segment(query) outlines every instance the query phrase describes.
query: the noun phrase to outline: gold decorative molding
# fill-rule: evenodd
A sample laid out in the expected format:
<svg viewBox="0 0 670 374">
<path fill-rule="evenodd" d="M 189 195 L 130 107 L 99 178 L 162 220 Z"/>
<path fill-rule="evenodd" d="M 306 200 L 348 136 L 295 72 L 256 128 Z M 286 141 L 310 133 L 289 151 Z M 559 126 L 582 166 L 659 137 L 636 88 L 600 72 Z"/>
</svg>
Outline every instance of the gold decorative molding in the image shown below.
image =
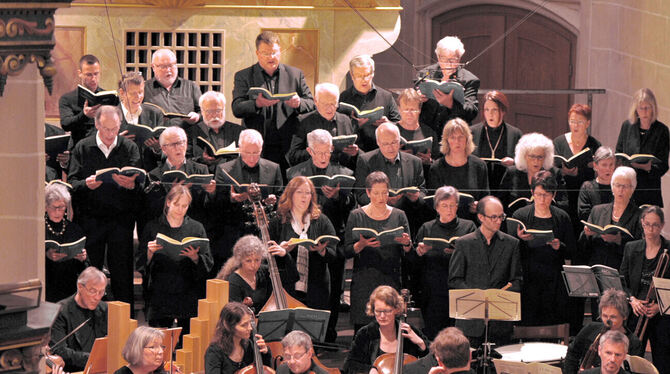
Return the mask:
<svg viewBox="0 0 670 374">
<path fill-rule="evenodd" d="M 42 29 L 38 28 L 37 22 L 33 22 L 22 19 L 11 18 L 6 24 L 4 20 L 0 19 L 0 38 L 7 37 L 13 38 L 17 36 L 22 36 L 26 33 L 29 35 L 48 35 L 52 33 L 54 29 L 54 21 L 52 17 L 50 17 L 45 20 L 45 28 Z"/>
</svg>

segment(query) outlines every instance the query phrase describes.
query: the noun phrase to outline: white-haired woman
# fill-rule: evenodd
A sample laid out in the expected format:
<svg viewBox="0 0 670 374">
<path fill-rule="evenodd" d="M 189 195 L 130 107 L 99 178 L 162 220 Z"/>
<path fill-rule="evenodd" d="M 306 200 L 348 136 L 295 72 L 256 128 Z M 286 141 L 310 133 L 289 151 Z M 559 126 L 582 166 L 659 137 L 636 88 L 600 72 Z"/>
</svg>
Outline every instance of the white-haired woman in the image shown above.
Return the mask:
<svg viewBox="0 0 670 374">
<path fill-rule="evenodd" d="M 62 244 L 74 242 L 84 237 L 84 232 L 78 225 L 69 220 L 67 212 L 72 213 L 70 193 L 64 184 L 54 183 L 45 187 L 45 240 L 52 240 Z M 50 249 L 46 251 L 45 272 L 45 291 L 46 301 L 57 302 L 73 295 L 76 291 L 77 278 L 86 266 L 85 262 L 87 258 L 85 249 L 72 259 L 66 260 L 67 254 L 59 252 L 55 249 Z"/>
<path fill-rule="evenodd" d="M 163 365 L 166 360 L 165 355 L 166 348 L 163 344 L 164 335 L 162 331 L 148 326 L 140 326 L 133 331 L 128 338 L 123 348 L 122 352 L 123 358 L 129 363 L 114 372 L 114 374 L 137 374 L 166 373 L 163 369 Z"/>
<path fill-rule="evenodd" d="M 616 147 L 616 153 L 637 154 L 653 154 L 657 159 L 643 163 L 630 163 L 630 166 L 636 169 L 637 187 L 634 194 L 634 198 L 637 204 L 648 204 L 663 207 L 663 202 L 661 190 L 661 178 L 669 169 L 668 161 L 670 142 L 669 132 L 667 126 L 658 120 L 658 106 L 653 92 L 647 88 L 641 88 L 634 95 L 628 118 L 622 125 Z"/>
<path fill-rule="evenodd" d="M 517 209 L 527 205 L 531 201 L 526 201 L 513 204 L 511 207 L 510 204 L 521 198 L 532 199 L 531 188 L 532 177 L 539 171 L 544 170 L 551 171 L 558 182 L 558 188 L 554 199 L 559 207 L 564 208 L 567 206 L 567 199 L 564 195 L 563 188 L 563 181 L 559 171 L 553 168 L 554 150 L 553 142 L 545 136 L 539 133 L 530 133 L 522 136 L 515 148 L 515 165 L 508 168 L 501 182 L 500 191 L 496 194 L 501 200 L 505 208 L 507 214 L 510 215 Z"/>
<path fill-rule="evenodd" d="M 627 242 L 641 238 L 642 234 L 639 209 L 631 197 L 635 190 L 637 181 L 635 169 L 623 166 L 617 168 L 613 175 L 611 184 L 613 199 L 611 203 L 597 205 L 592 210 L 587 222 L 603 226 L 611 224 L 623 227 L 631 233 L 632 237 L 620 232 L 616 234 L 597 234 L 585 226 L 579 240 L 579 250 L 583 251 L 582 255 L 589 258 L 588 265 L 600 264 L 619 269 L 622 261 L 624 247 Z"/>
</svg>

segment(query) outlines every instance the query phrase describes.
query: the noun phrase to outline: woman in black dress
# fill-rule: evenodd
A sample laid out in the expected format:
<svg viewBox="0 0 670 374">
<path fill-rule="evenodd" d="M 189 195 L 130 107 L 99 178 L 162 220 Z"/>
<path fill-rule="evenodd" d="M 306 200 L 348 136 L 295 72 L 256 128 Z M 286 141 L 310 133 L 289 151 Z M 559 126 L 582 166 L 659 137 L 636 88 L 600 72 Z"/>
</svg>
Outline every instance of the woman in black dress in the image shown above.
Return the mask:
<svg viewBox="0 0 670 374">
<path fill-rule="evenodd" d="M 290 181 L 280 199 L 277 209 L 277 217 L 270 222 L 269 229 L 270 237 L 282 246 L 286 246 L 291 256 L 295 260 L 299 278 L 289 292 L 308 307 L 316 309 L 328 309 L 330 277 L 327 264 L 335 260 L 335 242 L 329 241 L 323 241 L 317 245 L 293 245 L 289 246 L 286 242 L 293 238 L 304 239 L 315 239 L 320 236 L 325 235 L 336 236 L 335 231 L 329 219 L 321 211 L 317 203 L 317 196 L 315 188 L 311 181 L 303 176 L 297 176 Z"/>
<path fill-rule="evenodd" d="M 250 339 L 252 331 L 251 320 L 254 316 L 250 313 L 249 308 L 239 302 L 230 302 L 222 308 L 215 330 L 213 338 L 205 353 L 205 374 L 232 374 L 245 367 L 254 363 L 254 350 L 253 343 Z M 264 365 L 270 365 L 272 358 L 271 353 L 261 335 L 257 334 L 255 338 L 262 356 Z"/>
<path fill-rule="evenodd" d="M 476 147 L 473 154 L 483 159 L 487 165 L 489 186 L 494 196 L 499 196 L 498 190 L 506 168 L 514 164 L 515 147 L 522 135 L 521 130 L 514 126 L 509 124 L 504 121 L 504 115 L 508 111 L 509 105 L 508 99 L 502 92 L 496 91 L 488 91 L 483 98 L 483 116 L 486 121 L 473 125 L 471 128 L 474 143 Z"/>
<path fill-rule="evenodd" d="M 74 242 L 84 237 L 84 232 L 78 225 L 67 219 L 69 211 L 71 219 L 71 196 L 66 186 L 59 183 L 54 183 L 45 187 L 45 240 L 52 240 L 61 244 Z M 54 249 L 50 249 L 46 251 L 45 270 L 45 291 L 46 301 L 57 302 L 74 294 L 77 290 L 77 279 L 80 273 L 85 269 L 87 256 L 85 249 L 73 258 L 65 261 L 66 253 L 60 253 Z"/>
<path fill-rule="evenodd" d="M 164 215 L 149 222 L 142 233 L 138 249 L 141 256 L 140 261 L 146 270 L 145 279 L 147 281 L 148 305 L 147 319 L 151 327 L 171 327 L 175 317 L 184 334 L 188 334 L 190 325 L 189 319 L 197 315 L 198 298 L 204 295 L 204 288 L 207 275 L 213 262 L 208 243 L 195 248 L 191 246 L 181 252 L 179 261 L 174 260 L 162 251 L 163 247 L 156 242 L 156 235 L 160 233 L 173 239 L 180 241 L 187 237 L 207 238 L 203 225 L 185 215 L 191 202 L 191 195 L 189 189 L 182 185 L 175 185 L 166 196 Z"/>
<path fill-rule="evenodd" d="M 444 279 L 448 278 L 449 263 L 454 246 L 448 246 L 443 249 L 437 249 L 423 242 L 424 238 L 440 238 L 448 240 L 454 237 L 460 237 L 468 233 L 475 231 L 476 227 L 472 221 L 456 217 L 459 199 L 457 190 L 450 186 L 443 186 L 436 191 L 434 199 L 434 207 L 438 214 L 438 218 L 425 223 L 419 228 L 414 242 L 418 244 L 415 252 L 408 253 L 408 258 L 412 263 L 413 272 L 419 279 L 419 293 L 420 306 L 424 322 L 424 333 L 432 340 L 439 331 L 451 324 L 449 317 L 449 289 L 445 286 Z"/>
<path fill-rule="evenodd" d="M 395 353 L 398 345 L 397 333 L 399 328 L 403 330 L 403 353 L 410 354 L 419 359 L 428 353 L 429 341 L 421 332 L 407 323 L 400 323 L 395 319 L 405 310 L 405 302 L 394 288 L 387 286 L 379 286 L 371 293 L 366 308 L 366 314 L 376 319 L 357 331 L 352 341 L 351 348 L 344 364 L 343 372 L 349 374 L 357 373 L 376 374 L 381 373 L 373 365 L 375 360 L 380 356 L 386 353 Z"/>
<path fill-rule="evenodd" d="M 467 123 L 458 117 L 448 121 L 443 130 L 441 141 L 441 152 L 445 156 L 434 161 L 427 177 L 427 188 L 432 191 L 442 186 L 452 186 L 456 188 L 462 193 L 472 194 L 474 202 L 467 205 L 459 204 L 458 217 L 473 219 L 476 208 L 476 201 L 489 194 L 488 174 L 486 164 L 480 159 L 472 154 L 475 148 L 470 129 Z"/>
<path fill-rule="evenodd" d="M 611 148 L 602 146 L 594 153 L 593 168 L 597 177 L 593 180 L 584 182 L 580 188 L 578 202 L 578 216 L 579 220 L 586 220 L 590 214 L 591 210 L 595 205 L 612 202 L 611 182 L 612 176 L 616 167 L 616 158 Z"/>
<path fill-rule="evenodd" d="M 539 171 L 532 178 L 531 187 L 533 203 L 514 212 L 513 218 L 523 222 L 527 229 L 549 230 L 553 231 L 554 240 L 538 242 L 532 234 L 528 233 L 513 221 L 508 220 L 508 232 L 520 238 L 520 251 L 524 277 L 522 292 L 522 324 L 527 325 L 536 325 L 559 324 L 568 322 L 568 298 L 561 273 L 562 267 L 576 244 L 569 215 L 563 210 L 552 205 L 552 201 L 557 189 L 557 182 L 550 171 Z"/>
<path fill-rule="evenodd" d="M 269 253 L 274 256 L 284 286 L 288 284 L 287 274 L 294 283 L 298 277 L 294 262 L 282 247 L 274 245 L 266 250 L 261 240 L 253 235 L 245 235 L 236 242 L 233 248 L 233 256 L 228 259 L 217 276 L 218 279 L 228 280 L 229 284 L 229 301 L 244 302 L 250 299 L 256 313 L 260 312 L 272 293 L 272 285 L 267 263 L 263 263 L 263 259 Z"/>
<path fill-rule="evenodd" d="M 365 305 L 369 296 L 376 287 L 382 285 L 389 285 L 396 289 L 400 289 L 401 283 L 401 262 L 404 254 L 412 249 L 411 239 L 408 221 L 403 211 L 388 205 L 389 187 L 388 177 L 382 172 L 377 171 L 368 175 L 365 182 L 367 195 L 370 199 L 370 203 L 351 212 L 348 218 L 345 233 L 345 257 L 354 259 L 351 287 L 351 301 L 350 318 L 356 330 L 370 322 L 370 316 L 365 313 Z M 402 233 L 395 236 L 383 245 L 381 241 L 373 237 L 366 237 L 353 234 L 353 229 L 358 227 L 372 229 L 378 232 L 402 227 Z"/>
<path fill-rule="evenodd" d="M 420 124 L 419 119 L 422 105 L 420 93 L 413 88 L 407 88 L 402 91 L 398 98 L 398 103 L 401 119 L 397 124 L 400 132 L 400 136 L 407 141 L 420 140 L 431 137 L 433 141 L 431 149 L 426 153 L 416 153 L 415 155 L 421 159 L 424 166 L 424 175 L 428 172 L 432 160 L 440 157 L 440 151 L 439 138 L 433 129 L 426 124 Z M 401 151 L 411 152 L 402 148 Z"/>
<path fill-rule="evenodd" d="M 139 326 L 129 336 L 122 351 L 123 358 L 129 363 L 115 371 L 114 374 L 140 374 L 167 373 L 163 366 L 166 360 L 164 354 L 166 348 L 163 344 L 164 335 L 162 331 L 148 326 Z"/>
<path fill-rule="evenodd" d="M 646 338 L 650 340 L 653 363 L 661 374 L 670 372 L 670 315 L 659 315 L 659 306 L 657 302 L 648 302 L 647 297 L 653 276 L 664 278 L 670 278 L 670 268 L 666 268 L 665 273 L 654 274 L 664 250 L 670 251 L 670 243 L 661 234 L 664 224 L 664 214 L 662 209 L 657 206 L 652 206 L 646 208 L 641 214 L 641 223 L 644 233 L 644 239 L 627 243 L 624 249 L 624 256 L 620 271 L 626 282 L 630 305 L 634 315 L 628 321 L 628 328 L 634 332 L 640 315 L 646 315 L 649 319 L 646 332 L 642 339 L 642 346 L 646 346 Z"/>
<path fill-rule="evenodd" d="M 663 206 L 661 187 L 661 178 L 668 170 L 668 159 L 670 143 L 668 129 L 662 122 L 658 121 L 658 108 L 654 94 L 649 88 L 643 88 L 635 93 L 628 118 L 622 125 L 616 147 L 616 152 L 630 155 L 637 154 L 653 154 L 657 159 L 642 163 L 629 163 L 631 167 L 635 168 L 637 173 L 637 188 L 634 195 L 636 203 Z"/>
</svg>

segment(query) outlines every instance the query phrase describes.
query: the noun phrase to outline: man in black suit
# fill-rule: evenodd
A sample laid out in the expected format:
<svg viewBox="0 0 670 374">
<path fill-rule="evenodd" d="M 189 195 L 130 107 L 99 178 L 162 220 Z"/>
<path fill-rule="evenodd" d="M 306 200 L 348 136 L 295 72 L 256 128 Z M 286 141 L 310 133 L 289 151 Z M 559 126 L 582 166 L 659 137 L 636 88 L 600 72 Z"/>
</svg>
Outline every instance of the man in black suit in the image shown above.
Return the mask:
<svg viewBox="0 0 670 374">
<path fill-rule="evenodd" d="M 470 289 L 474 288 L 483 289 L 502 288 L 516 292 L 521 291 L 522 275 L 518 239 L 500 231 L 501 222 L 506 218 L 502 205 L 498 199 L 492 196 L 487 196 L 479 200 L 477 207 L 477 215 L 481 225 L 477 230 L 458 239 L 455 244 L 455 250 L 450 261 L 448 286 L 453 289 Z M 456 320 L 456 326 L 462 329 L 464 333 L 470 340 L 473 347 L 479 346 L 484 341 L 484 323 L 480 320 Z M 494 321 L 489 323 L 489 341 L 500 344 L 511 336 L 512 327 L 511 323 Z"/>
<path fill-rule="evenodd" d="M 444 374 L 471 373 L 470 364 L 471 355 L 469 342 L 460 329 L 453 327 L 449 327 L 440 331 L 430 346 L 430 354 L 414 362 L 404 366 L 403 370 L 403 374 Z"/>
<path fill-rule="evenodd" d="M 89 106 L 87 100 L 82 108 L 78 102 L 78 90 L 76 87 L 73 91 L 63 94 L 59 100 L 60 123 L 63 130 L 71 132 L 71 136 L 74 144 L 95 132 L 95 124 L 94 119 L 98 110 L 101 105 Z M 78 75 L 80 79 L 80 84 L 93 92 L 99 92 L 104 90 L 98 86 L 101 73 L 100 63 L 97 57 L 89 54 L 81 57 L 79 61 Z"/>
<path fill-rule="evenodd" d="M 453 91 L 447 94 L 437 90 L 432 90 L 436 100 L 430 99 L 423 103 L 420 122 L 432 125 L 438 134 L 442 134 L 442 129 L 448 120 L 459 117 L 471 124 L 478 114 L 478 103 L 477 94 L 480 84 L 479 78 L 469 71 L 461 67 L 461 59 L 465 51 L 463 44 L 457 36 L 447 36 L 437 43 L 435 51 L 438 63 L 430 65 L 419 72 L 418 81 L 425 78 L 440 81 L 454 80 L 462 85 L 464 89 L 464 103 L 461 104 L 453 99 Z"/>
<path fill-rule="evenodd" d="M 247 217 L 243 210 L 243 203 L 249 200 L 249 194 L 240 190 L 236 191 L 230 181 L 230 176 L 240 184 L 256 183 L 260 185 L 267 185 L 261 188 L 268 193 L 263 202 L 267 205 L 274 205 L 283 186 L 283 182 L 279 165 L 261 157 L 263 146 L 263 138 L 258 131 L 251 129 L 245 129 L 240 134 L 238 142 L 240 156 L 233 160 L 218 165 L 215 174 L 215 179 L 217 186 L 215 193 L 208 196 L 208 205 L 209 217 L 215 216 L 218 223 L 216 231 L 208 231 L 214 262 L 212 271 L 215 275 L 227 258 L 231 257 L 233 244 L 245 234 L 253 233 L 255 230 L 245 225 L 245 221 L 253 221 L 253 217 Z"/>
<path fill-rule="evenodd" d="M 264 31 L 257 36 L 255 44 L 258 63 L 236 73 L 234 80 L 232 109 L 235 116 L 242 119 L 242 123 L 247 128 L 256 130 L 262 134 L 264 140 L 263 157 L 281 165 L 284 172 L 289 166 L 285 156 L 289 149 L 291 140 L 296 128 L 298 115 L 312 111 L 314 107 L 314 102 L 309 88 L 306 83 L 303 72 L 297 68 L 286 65 L 280 63 L 281 54 L 278 35 L 270 31 Z M 267 99 L 262 95 L 250 96 L 248 92 L 251 87 L 262 87 L 275 94 L 297 93 L 288 100 L 284 101 Z"/>
</svg>

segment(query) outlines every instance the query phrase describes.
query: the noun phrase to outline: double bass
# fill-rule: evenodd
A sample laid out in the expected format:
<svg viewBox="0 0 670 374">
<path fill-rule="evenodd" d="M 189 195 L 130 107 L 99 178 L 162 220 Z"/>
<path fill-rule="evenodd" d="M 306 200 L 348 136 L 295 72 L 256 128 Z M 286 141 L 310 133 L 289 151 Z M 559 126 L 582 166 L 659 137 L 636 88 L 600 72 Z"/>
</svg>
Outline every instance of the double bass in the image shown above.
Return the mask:
<svg viewBox="0 0 670 374">
<path fill-rule="evenodd" d="M 251 338 L 254 350 L 254 363 L 243 368 L 237 371 L 236 374 L 275 374 L 275 370 L 269 367 L 264 365 L 263 362 L 259 347 L 258 346 L 256 336 L 257 332 L 253 309 L 249 308 L 249 313 L 251 317 L 250 321 L 252 328 L 252 336 Z"/>
<path fill-rule="evenodd" d="M 386 353 L 381 355 L 374 361 L 373 366 L 381 374 L 401 374 L 404 365 L 417 361 L 417 358 L 411 355 L 404 353 L 404 338 L 402 335 L 403 330 L 400 327 L 401 324 L 406 322 L 407 314 L 407 305 L 409 298 L 409 290 L 405 289 L 401 289 L 401 294 L 404 300 L 404 307 L 399 319 L 398 329 L 396 338 L 397 344 L 395 353 Z"/>
</svg>

